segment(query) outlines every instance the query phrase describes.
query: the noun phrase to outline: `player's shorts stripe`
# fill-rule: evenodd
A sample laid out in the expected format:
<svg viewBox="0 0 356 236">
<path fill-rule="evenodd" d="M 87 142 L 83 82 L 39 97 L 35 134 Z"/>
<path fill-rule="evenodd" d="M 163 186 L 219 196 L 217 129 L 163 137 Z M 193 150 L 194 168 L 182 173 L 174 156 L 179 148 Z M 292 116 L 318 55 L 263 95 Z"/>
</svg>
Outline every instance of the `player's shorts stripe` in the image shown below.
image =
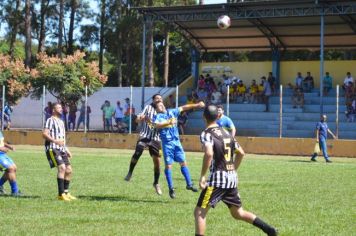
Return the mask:
<svg viewBox="0 0 356 236">
<path fill-rule="evenodd" d="M 208 204 L 212 194 L 214 187 L 207 187 L 207 189 L 203 200 L 202 205 L 201 207 L 203 208 L 207 208 Z"/>
<path fill-rule="evenodd" d="M 50 158 L 51 158 L 53 163 L 56 168 L 57 166 L 57 162 L 54 156 L 54 154 L 52 149 L 50 149 L 49 152 Z"/>
</svg>

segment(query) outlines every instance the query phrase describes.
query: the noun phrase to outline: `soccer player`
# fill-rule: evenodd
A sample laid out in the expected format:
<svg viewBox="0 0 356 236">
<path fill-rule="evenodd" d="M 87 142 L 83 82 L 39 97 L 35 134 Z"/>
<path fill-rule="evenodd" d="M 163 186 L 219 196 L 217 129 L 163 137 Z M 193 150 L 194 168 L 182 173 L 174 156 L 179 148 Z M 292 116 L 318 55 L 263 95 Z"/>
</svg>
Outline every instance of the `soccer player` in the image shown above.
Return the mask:
<svg viewBox="0 0 356 236">
<path fill-rule="evenodd" d="M 140 133 L 139 138 L 137 142 L 135 151 L 131 159 L 129 170 L 125 178 L 126 181 L 130 181 L 135 167 L 145 148 L 149 147 L 148 148 L 153 161 L 154 167 L 154 179 L 153 186 L 155 190 L 158 195 L 162 195 L 162 191 L 159 184 L 160 170 L 160 156 L 159 152 L 161 144 L 158 132 L 147 121 L 152 119 L 157 114 L 153 106 L 158 102 L 162 102 L 162 98 L 160 94 L 156 94 L 152 96 L 152 103 L 145 106 L 142 112 L 136 117 L 136 122 L 143 122 L 142 127 Z"/>
<path fill-rule="evenodd" d="M 6 154 L 9 150 L 14 151 L 14 147 L 13 147 L 7 143 L 4 142 L 4 137 L 2 132 L 0 130 L 0 171 L 4 172 L 3 176 L 0 179 L 0 195 L 5 194 L 5 192 L 3 186 L 6 182 L 8 179 L 11 187 L 11 195 L 15 197 L 21 196 L 21 194 L 18 188 L 17 182 L 16 179 L 16 172 L 17 168 L 15 164 L 11 158 L 6 155 Z"/>
<path fill-rule="evenodd" d="M 177 121 L 178 117 L 181 112 L 186 111 L 193 109 L 202 108 L 205 106 L 204 102 L 200 102 L 195 104 L 188 104 L 175 109 L 166 109 L 162 101 L 155 104 L 155 107 L 157 114 L 152 121 L 153 126 L 158 129 L 162 143 L 162 147 L 165 164 L 165 174 L 167 181 L 169 189 L 169 195 L 172 199 L 176 197 L 173 185 L 172 172 L 172 165 L 174 161 L 180 163 L 181 168 L 181 172 L 185 179 L 186 183 L 186 189 L 195 192 L 199 191 L 193 185 L 187 165 L 183 148 L 180 142 L 178 129 L 177 125 Z"/>
<path fill-rule="evenodd" d="M 200 195 L 197 205 L 194 212 L 195 220 L 195 235 L 204 235 L 206 226 L 206 216 L 211 206 L 214 208 L 219 201 L 223 201 L 228 207 L 233 218 L 247 222 L 261 229 L 269 236 L 277 235 L 276 229 L 266 223 L 252 213 L 244 210 L 241 201 L 237 188 L 238 184 L 237 175 L 237 170 L 242 160 L 242 156 L 238 159 L 234 154 L 239 145 L 235 140 L 233 136 L 229 134 L 226 130 L 216 124 L 218 116 L 218 108 L 212 104 L 204 109 L 204 117 L 206 121 L 207 127 L 202 133 L 200 137 L 204 152 L 204 157 L 201 171 L 201 175 L 199 185 L 203 190 Z M 207 180 L 205 178 L 208 168 L 210 168 L 210 174 Z"/>
<path fill-rule="evenodd" d="M 236 129 L 233 122 L 232 121 L 229 117 L 224 115 L 224 107 L 222 105 L 218 105 L 217 107 L 218 111 L 218 120 L 216 122 L 219 126 L 225 129 L 230 132 L 230 133 L 234 138 L 236 134 Z"/>
<path fill-rule="evenodd" d="M 66 140 L 65 127 L 63 122 L 60 118 L 62 113 L 62 107 L 60 103 L 53 104 L 53 109 L 52 116 L 47 119 L 43 132 L 43 136 L 45 140 L 45 148 L 48 161 L 51 168 L 57 167 L 58 198 L 57 200 L 66 201 L 76 200 L 76 197 L 72 196 L 69 192 L 69 188 L 70 182 L 72 175 L 72 167 L 70 161 L 72 155 L 66 145 Z"/>
</svg>

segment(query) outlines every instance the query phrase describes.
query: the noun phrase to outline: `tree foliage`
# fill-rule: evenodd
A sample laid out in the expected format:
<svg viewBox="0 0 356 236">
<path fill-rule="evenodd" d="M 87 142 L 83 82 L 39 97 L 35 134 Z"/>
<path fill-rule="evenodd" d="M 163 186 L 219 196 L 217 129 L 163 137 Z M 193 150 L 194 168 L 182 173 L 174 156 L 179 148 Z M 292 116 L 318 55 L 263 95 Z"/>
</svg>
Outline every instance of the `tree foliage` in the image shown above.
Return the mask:
<svg viewBox="0 0 356 236">
<path fill-rule="evenodd" d="M 59 100 L 68 103 L 71 101 L 77 101 L 85 95 L 85 86 L 88 85 L 88 94 L 89 96 L 102 87 L 107 82 L 107 76 L 99 74 L 99 69 L 96 62 L 86 62 L 84 59 L 85 53 L 76 50 L 73 55 L 69 55 L 62 58 L 55 56 L 49 56 L 43 53 L 38 54 L 37 58 L 38 62 L 36 68 L 33 73 L 34 76 L 30 79 L 33 87 L 32 96 L 36 98 L 40 98 L 42 94 L 42 89 L 45 85 L 47 90 L 48 91 Z"/>
</svg>

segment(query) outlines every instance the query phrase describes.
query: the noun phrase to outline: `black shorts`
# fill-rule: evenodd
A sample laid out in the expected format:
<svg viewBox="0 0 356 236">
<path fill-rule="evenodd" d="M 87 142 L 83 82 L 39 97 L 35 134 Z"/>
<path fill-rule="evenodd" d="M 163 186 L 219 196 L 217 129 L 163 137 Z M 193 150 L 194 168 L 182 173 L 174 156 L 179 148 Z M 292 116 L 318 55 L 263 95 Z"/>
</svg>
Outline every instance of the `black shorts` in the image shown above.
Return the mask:
<svg viewBox="0 0 356 236">
<path fill-rule="evenodd" d="M 69 160 L 69 158 L 67 152 L 61 151 L 57 149 L 52 149 L 50 148 L 46 150 L 46 154 L 48 162 L 49 162 L 50 168 L 53 168 L 58 166 L 64 164 L 67 166 L 71 164 Z"/>
<path fill-rule="evenodd" d="M 137 146 L 141 146 L 144 149 L 148 147 L 150 155 L 153 156 L 158 157 L 162 156 L 160 155 L 161 143 L 158 141 L 153 140 L 146 138 L 140 138 L 137 143 Z"/>
<path fill-rule="evenodd" d="M 213 208 L 214 208 L 219 201 L 223 201 L 228 207 L 235 206 L 239 208 L 243 205 L 242 204 L 237 188 L 233 188 L 227 189 L 211 187 L 207 187 L 202 191 L 198 200 L 197 206 L 202 208 L 206 208 L 209 206 Z"/>
</svg>

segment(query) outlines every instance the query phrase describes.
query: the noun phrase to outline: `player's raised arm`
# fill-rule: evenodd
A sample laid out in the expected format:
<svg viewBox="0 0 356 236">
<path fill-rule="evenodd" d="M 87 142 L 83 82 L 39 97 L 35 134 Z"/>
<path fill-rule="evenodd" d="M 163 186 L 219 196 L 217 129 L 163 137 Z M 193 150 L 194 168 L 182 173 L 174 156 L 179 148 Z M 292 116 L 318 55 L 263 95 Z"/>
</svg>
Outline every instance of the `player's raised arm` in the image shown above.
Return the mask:
<svg viewBox="0 0 356 236">
<path fill-rule="evenodd" d="M 181 111 L 186 111 L 194 109 L 204 108 L 205 107 L 205 103 L 202 101 L 199 102 L 195 104 L 187 104 L 180 107 L 179 107 Z"/>
<path fill-rule="evenodd" d="M 156 129 L 164 128 L 175 125 L 177 121 L 177 120 L 173 118 L 166 121 L 158 122 L 152 122 L 153 127 L 158 128 Z"/>
</svg>

